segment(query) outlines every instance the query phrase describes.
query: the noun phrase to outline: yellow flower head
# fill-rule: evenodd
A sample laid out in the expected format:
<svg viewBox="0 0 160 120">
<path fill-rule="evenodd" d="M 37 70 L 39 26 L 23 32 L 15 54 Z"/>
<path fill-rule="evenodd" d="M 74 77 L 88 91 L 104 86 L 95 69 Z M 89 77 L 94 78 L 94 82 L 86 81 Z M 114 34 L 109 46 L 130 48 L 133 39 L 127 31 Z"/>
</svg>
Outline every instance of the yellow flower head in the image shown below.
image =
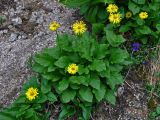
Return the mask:
<svg viewBox="0 0 160 120">
<path fill-rule="evenodd" d="M 55 31 L 60 27 L 60 23 L 59 25 L 56 21 L 54 21 L 50 24 L 49 28 L 50 30 Z"/>
<path fill-rule="evenodd" d="M 86 29 L 86 24 L 82 21 L 78 21 L 74 23 L 72 27 L 75 34 L 77 35 L 84 34 L 82 33 L 86 32 L 87 28 Z"/>
<path fill-rule="evenodd" d="M 77 73 L 78 71 L 78 66 L 75 64 L 70 64 L 67 69 L 68 73 L 73 75 Z"/>
<path fill-rule="evenodd" d="M 121 14 L 119 13 L 111 13 L 109 16 L 109 21 L 114 24 L 116 24 L 120 23 L 121 19 Z"/>
<path fill-rule="evenodd" d="M 36 88 L 30 87 L 25 94 L 26 94 L 27 99 L 30 101 L 34 100 L 38 95 L 39 93 L 38 94 L 38 89 Z"/>
<path fill-rule="evenodd" d="M 118 8 L 119 9 L 117 5 L 113 4 L 109 4 L 107 8 L 106 7 L 107 12 L 111 13 L 115 13 L 118 12 Z"/>
<path fill-rule="evenodd" d="M 128 19 L 132 17 L 132 12 L 128 11 L 130 12 L 127 12 L 125 16 L 126 16 L 127 20 Z"/>
<path fill-rule="evenodd" d="M 148 13 L 146 12 L 141 12 L 140 14 L 139 12 L 139 17 L 142 19 L 147 19 L 148 17 Z"/>
</svg>

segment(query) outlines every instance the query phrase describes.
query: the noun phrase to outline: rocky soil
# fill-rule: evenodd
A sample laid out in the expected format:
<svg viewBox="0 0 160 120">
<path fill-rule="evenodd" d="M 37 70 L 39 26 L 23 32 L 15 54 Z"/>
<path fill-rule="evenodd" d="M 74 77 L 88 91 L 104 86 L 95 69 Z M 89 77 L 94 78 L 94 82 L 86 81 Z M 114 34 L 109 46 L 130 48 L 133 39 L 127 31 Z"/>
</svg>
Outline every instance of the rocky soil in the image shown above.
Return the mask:
<svg viewBox="0 0 160 120">
<path fill-rule="evenodd" d="M 14 98 L 19 91 L 22 85 L 27 79 L 30 75 L 30 71 L 27 67 L 26 63 L 29 57 L 36 52 L 40 51 L 44 48 L 51 46 L 54 46 L 56 34 L 48 30 L 48 27 L 51 21 L 58 21 L 61 25 L 59 32 L 70 32 L 70 26 L 74 20 L 72 13 L 75 11 L 69 10 L 58 4 L 57 1 L 53 0 L 0 0 L 0 11 L 1 11 L 0 15 L 4 16 L 8 19 L 4 24 L 0 26 L 0 100 L 1 104 L 6 105 L 10 103 Z"/>
<path fill-rule="evenodd" d="M 50 47 L 55 45 L 55 40 L 56 34 L 48 30 L 49 23 L 53 21 L 57 21 L 61 24 L 61 28 L 59 29 L 59 33 L 67 32 L 71 32 L 70 26 L 76 19 L 74 10 L 68 9 L 58 3 L 57 0 L 0 0 L 0 15 L 4 16 L 7 18 L 6 22 L 0 25 L 0 102 L 3 106 L 7 106 L 14 101 L 21 89 L 21 86 L 25 83 L 27 79 L 32 73 L 27 66 L 27 61 L 29 57 L 37 52 L 41 51 L 43 48 Z M 94 113 L 92 117 L 93 120 L 147 120 L 147 97 L 144 91 L 138 90 L 138 88 L 143 86 L 143 82 L 137 79 L 137 80 L 133 79 L 131 73 L 128 83 L 131 85 L 125 84 L 119 88 L 118 93 L 118 99 L 117 104 L 114 108 L 110 106 L 105 103 L 100 104 L 98 108 Z"/>
</svg>

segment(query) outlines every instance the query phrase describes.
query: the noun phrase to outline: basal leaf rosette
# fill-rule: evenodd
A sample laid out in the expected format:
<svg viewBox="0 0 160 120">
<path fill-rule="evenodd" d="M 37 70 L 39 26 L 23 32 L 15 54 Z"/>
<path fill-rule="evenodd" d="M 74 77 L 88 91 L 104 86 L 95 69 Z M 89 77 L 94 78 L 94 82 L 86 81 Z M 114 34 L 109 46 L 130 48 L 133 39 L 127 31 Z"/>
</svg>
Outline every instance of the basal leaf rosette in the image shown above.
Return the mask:
<svg viewBox="0 0 160 120">
<path fill-rule="evenodd" d="M 103 41 L 102 43 L 98 43 L 94 38 L 87 34 L 83 34 L 81 37 L 77 36 L 62 35 L 57 38 L 57 45 L 53 48 L 49 48 L 45 49 L 42 53 L 38 54 L 34 57 L 34 63 L 32 67 L 34 71 L 38 72 L 40 76 L 48 81 L 50 86 L 55 90 L 57 95 L 62 103 L 92 103 L 96 103 L 106 99 L 110 104 L 115 104 L 115 92 L 117 86 L 123 83 L 123 78 L 120 73 L 123 67 L 127 62 L 128 57 L 128 53 L 126 51 L 116 47 L 111 47 L 110 42 Z M 117 46 L 117 43 L 114 44 Z"/>
<path fill-rule="evenodd" d="M 32 77 L 23 85 L 21 93 L 19 94 L 17 99 L 7 108 L 5 108 L 1 111 L 0 112 L 0 119 L 3 120 L 40 120 L 48 120 L 50 115 L 50 112 L 47 110 L 46 105 L 50 103 L 50 104 L 54 103 L 57 99 L 53 92 L 51 91 L 51 87 L 47 85 L 47 80 L 42 80 L 44 81 L 40 83 L 40 82 L 36 77 Z"/>
<path fill-rule="evenodd" d="M 60 0 L 60 2 L 70 7 L 76 7 L 80 9 L 80 14 L 84 16 L 86 21 L 87 21 L 93 25 L 96 24 L 103 24 L 108 27 L 113 26 L 112 30 L 117 30 L 121 33 L 127 33 L 129 32 L 133 41 L 137 41 L 143 43 L 141 44 L 146 44 L 150 45 L 155 46 L 158 44 L 159 40 L 159 27 L 160 21 L 159 23 L 160 15 L 160 1 L 158 0 L 78 0 L 80 1 L 74 0 Z"/>
</svg>

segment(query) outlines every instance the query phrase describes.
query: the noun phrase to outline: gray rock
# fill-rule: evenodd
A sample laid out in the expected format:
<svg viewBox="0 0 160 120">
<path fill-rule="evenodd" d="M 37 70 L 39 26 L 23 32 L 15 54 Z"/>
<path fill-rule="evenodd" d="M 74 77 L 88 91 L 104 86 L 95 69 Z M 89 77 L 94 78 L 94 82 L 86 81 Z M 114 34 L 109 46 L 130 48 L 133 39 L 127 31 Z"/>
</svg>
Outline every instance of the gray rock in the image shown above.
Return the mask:
<svg viewBox="0 0 160 120">
<path fill-rule="evenodd" d="M 11 17 L 15 16 L 15 12 L 14 8 L 12 8 L 8 10 L 9 16 Z"/>
<path fill-rule="evenodd" d="M 7 34 L 8 32 L 8 30 L 6 28 L 5 30 L 1 30 L 0 33 L 0 35 Z"/>
<path fill-rule="evenodd" d="M 16 33 L 11 33 L 11 34 L 8 41 L 12 42 L 16 41 L 18 34 Z"/>
<path fill-rule="evenodd" d="M 27 34 L 23 33 L 25 32 L 21 32 L 17 34 L 20 34 L 18 35 L 18 39 L 26 39 L 27 38 Z"/>
<path fill-rule="evenodd" d="M 117 95 L 119 96 L 123 95 L 124 91 L 124 87 L 122 86 L 120 86 L 117 91 Z"/>
<path fill-rule="evenodd" d="M 14 24 L 13 25 L 17 26 L 15 25 L 21 25 L 22 23 L 22 19 L 19 17 L 15 17 L 17 18 L 14 18 L 10 21 Z"/>
<path fill-rule="evenodd" d="M 44 19 L 45 13 L 42 9 L 42 11 L 36 11 L 32 12 L 32 13 L 31 17 L 29 21 L 32 22 L 34 22 L 39 23 L 39 24 L 44 22 Z"/>
</svg>

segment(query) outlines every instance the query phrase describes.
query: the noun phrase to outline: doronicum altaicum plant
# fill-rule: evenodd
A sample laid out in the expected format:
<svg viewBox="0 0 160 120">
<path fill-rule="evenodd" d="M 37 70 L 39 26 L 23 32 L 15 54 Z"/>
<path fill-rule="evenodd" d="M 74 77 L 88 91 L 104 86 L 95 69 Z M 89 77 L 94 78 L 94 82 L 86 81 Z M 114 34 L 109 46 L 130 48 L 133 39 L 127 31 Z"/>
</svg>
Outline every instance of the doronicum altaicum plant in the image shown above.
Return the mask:
<svg viewBox="0 0 160 120">
<path fill-rule="evenodd" d="M 92 109 L 92 105 L 100 102 L 101 101 L 105 100 L 114 105 L 116 101 L 116 90 L 117 86 L 123 84 L 124 81 L 121 72 L 124 66 L 129 64 L 128 58 L 129 56 L 126 50 L 120 49 L 118 46 L 125 41 L 121 35 L 115 35 L 113 32 L 106 30 L 106 35 L 112 34 L 113 38 L 109 36 L 104 37 L 102 41 L 98 42 L 97 40 L 87 33 L 82 34 L 77 36 L 73 35 L 58 35 L 57 40 L 57 45 L 53 48 L 49 48 L 45 49 L 42 53 L 35 55 L 33 63 L 32 68 L 35 72 L 38 72 L 43 84 L 44 80 L 48 87 L 53 89 L 54 93 L 61 102 L 62 106 L 62 110 L 59 116 L 59 120 L 63 120 L 67 117 L 76 113 L 78 114 L 79 118 L 87 120 L 90 118 L 90 114 Z"/>
<path fill-rule="evenodd" d="M 61 0 L 59 1 L 67 6 L 75 8 L 79 8 L 80 14 L 83 15 L 86 20 L 87 21 L 92 25 L 92 29 L 93 35 L 100 37 L 102 37 L 106 34 L 104 30 L 104 27 L 105 28 L 112 31 L 117 34 L 123 34 L 123 37 L 127 38 L 126 47 L 132 55 L 136 64 L 142 63 L 144 61 L 151 59 L 152 56 L 154 56 L 154 49 L 159 43 L 160 45 L 160 37 L 159 39 L 160 33 L 160 1 L 158 0 L 77 0 Z M 140 45 L 139 50 L 135 51 L 132 50 L 132 47 L 136 45 L 134 44 L 138 44 Z"/>
<path fill-rule="evenodd" d="M 114 1 L 112 0 L 77 0 L 79 1 L 75 0 L 59 0 L 60 2 L 69 7 L 76 8 L 80 8 L 80 14 L 84 16 L 88 22 L 93 23 L 101 22 L 103 23 L 105 22 L 107 18 L 106 9 L 106 3 L 111 3 Z"/>
<path fill-rule="evenodd" d="M 21 92 L 19 96 L 11 106 L 7 108 L 3 109 L 3 111 L 0 111 L 0 119 L 3 120 L 48 120 L 50 115 L 50 111 L 48 110 L 51 103 L 52 105 L 57 99 L 53 92 L 51 90 L 51 85 L 50 87 L 47 83 L 47 80 L 39 81 L 36 77 L 32 77 L 23 87 Z"/>
</svg>

